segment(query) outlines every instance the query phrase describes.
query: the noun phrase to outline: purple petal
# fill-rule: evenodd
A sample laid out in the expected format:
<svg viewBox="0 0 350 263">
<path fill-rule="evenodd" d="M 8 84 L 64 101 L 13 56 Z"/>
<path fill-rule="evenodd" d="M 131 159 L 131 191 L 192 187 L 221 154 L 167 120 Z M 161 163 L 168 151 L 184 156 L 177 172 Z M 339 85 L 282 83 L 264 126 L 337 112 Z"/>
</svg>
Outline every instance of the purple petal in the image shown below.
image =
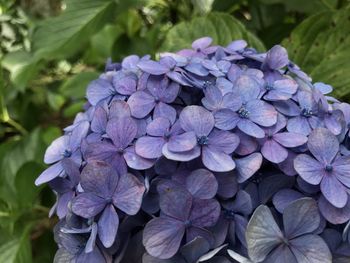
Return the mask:
<svg viewBox="0 0 350 263">
<path fill-rule="evenodd" d="M 201 199 L 194 199 L 192 208 L 190 216 L 190 220 L 193 225 L 199 227 L 209 227 L 215 225 L 215 224 L 218 220 L 220 215 L 220 205 L 216 200 L 212 199 L 207 200 Z"/>
<path fill-rule="evenodd" d="M 163 136 L 169 131 L 170 125 L 170 121 L 167 119 L 163 117 L 160 117 L 155 119 L 147 125 L 147 134 L 153 136 L 159 136 L 159 137 Z"/>
<path fill-rule="evenodd" d="M 239 137 L 235 134 L 227 131 L 223 131 L 215 129 L 214 129 L 209 136 L 208 145 L 209 146 L 223 152 L 227 154 L 230 154 L 238 147 L 239 143 Z"/>
<path fill-rule="evenodd" d="M 57 163 L 52 165 L 42 172 L 39 176 L 35 181 L 35 185 L 39 186 L 40 185 L 48 182 L 52 180 L 58 176 L 63 173 L 63 168 L 60 162 Z"/>
<path fill-rule="evenodd" d="M 153 256 L 161 259 L 165 259 L 170 258 L 175 255 L 179 248 L 183 237 L 185 232 L 185 225 L 180 221 L 171 218 L 165 217 L 160 218 L 155 218 L 148 222 L 145 227 L 143 234 L 143 244 L 149 254 Z"/>
<path fill-rule="evenodd" d="M 266 103 L 266 102 L 259 100 L 254 100 L 247 102 L 247 103 L 245 107 L 249 112 L 249 119 L 258 124 L 265 127 L 271 126 L 277 123 L 277 112 L 272 105 Z"/>
<path fill-rule="evenodd" d="M 114 101 L 112 101 L 110 106 L 109 113 L 109 119 L 116 118 L 130 117 L 131 115 L 130 108 L 128 104 L 124 101 L 118 100 Z"/>
<path fill-rule="evenodd" d="M 167 104 L 160 102 L 155 106 L 153 114 L 153 118 L 156 119 L 162 117 L 160 118 L 165 118 L 169 120 L 171 124 L 175 123 L 176 119 L 176 110 L 172 107 Z"/>
<path fill-rule="evenodd" d="M 294 167 L 294 160 L 296 156 L 296 155 L 294 152 L 290 151 L 288 151 L 288 156 L 286 160 L 278 164 L 278 166 L 281 170 L 284 173 L 289 176 L 293 176 L 297 174 L 297 173 Z"/>
<path fill-rule="evenodd" d="M 291 79 L 283 79 L 281 80 L 276 80 L 273 85 L 274 85 L 274 88 L 281 92 L 288 94 L 295 94 L 297 90 L 298 86 L 297 82 L 295 80 Z"/>
<path fill-rule="evenodd" d="M 275 70 L 280 69 L 284 67 L 289 63 L 288 54 L 286 49 L 279 45 L 276 45 L 270 49 L 267 53 L 266 58 L 264 62 L 268 67 L 269 69 L 273 69 Z"/>
<path fill-rule="evenodd" d="M 75 194 L 73 193 L 75 192 L 69 191 L 71 192 L 67 192 L 60 196 L 59 197 L 57 204 L 57 215 L 60 219 L 65 217 L 68 211 L 68 205 L 70 201 L 71 201 Z"/>
<path fill-rule="evenodd" d="M 217 110 L 220 108 L 222 100 L 222 96 L 223 97 L 221 92 L 220 89 L 215 86 L 209 86 L 204 92 L 205 96 L 202 100 L 202 102 L 203 106 L 209 110 L 214 111 L 212 110 Z"/>
<path fill-rule="evenodd" d="M 137 91 L 129 97 L 128 102 L 127 102 L 130 107 L 131 115 L 137 118 L 143 118 L 149 114 L 152 110 L 156 104 L 153 96 L 143 91 Z"/>
<path fill-rule="evenodd" d="M 176 183 L 169 180 L 164 180 L 158 184 L 157 188 L 160 195 L 160 200 L 159 202 L 161 210 L 164 214 L 177 219 L 181 221 L 185 221 L 188 219 L 192 205 L 192 197 L 190 193 L 182 186 Z"/>
<path fill-rule="evenodd" d="M 267 206 L 261 205 L 256 209 L 251 218 L 248 224 L 246 232 L 246 238 L 248 249 L 248 253 L 251 259 L 257 261 L 263 261 L 266 257 L 281 241 L 280 241 L 283 237 L 282 233 L 275 221 L 271 213 L 271 212 Z"/>
<path fill-rule="evenodd" d="M 148 169 L 152 167 L 156 161 L 156 159 L 147 159 L 142 157 L 137 154 L 136 154 L 134 146 L 133 146 L 126 148 L 123 154 L 123 159 L 126 162 L 127 166 L 133 169 L 140 170 L 144 170 Z M 124 173 L 119 172 L 122 174 Z"/>
<path fill-rule="evenodd" d="M 247 42 L 244 40 L 236 40 L 232 42 L 226 47 L 226 48 L 231 51 L 236 51 L 244 49 L 247 45 Z"/>
<path fill-rule="evenodd" d="M 298 133 L 305 135 L 309 135 L 311 131 L 311 128 L 309 123 L 305 117 L 299 116 L 297 117 L 295 117 L 288 120 L 287 129 L 288 131 Z"/>
<path fill-rule="evenodd" d="M 277 142 L 285 147 L 295 147 L 300 146 L 306 143 L 308 139 L 307 137 L 301 134 L 288 132 L 284 132 L 282 133 L 278 133 L 274 135 L 273 134 L 273 139 Z"/>
<path fill-rule="evenodd" d="M 146 60 L 142 61 L 142 59 L 137 65 L 141 70 L 152 75 L 162 75 L 168 72 L 169 70 L 170 69 L 166 66 L 158 62 L 150 60 Z"/>
<path fill-rule="evenodd" d="M 206 146 L 202 148 L 202 159 L 203 163 L 209 170 L 217 172 L 224 172 L 233 170 L 236 166 L 231 156 L 225 153 L 224 152 L 210 146 Z"/>
<path fill-rule="evenodd" d="M 80 216 L 84 218 L 90 218 L 97 215 L 98 214 L 104 209 L 106 205 L 106 201 L 102 198 L 95 195 L 91 193 L 82 193 L 73 199 L 72 204 L 72 210 L 75 214 Z"/>
<path fill-rule="evenodd" d="M 92 81 L 87 88 L 87 98 L 91 104 L 92 106 L 97 105 L 97 103 L 106 98 L 110 96 L 114 90 L 114 89 L 110 82 L 106 80 L 99 78 L 99 79 Z"/>
<path fill-rule="evenodd" d="M 294 239 L 290 241 L 290 246 L 292 251 L 298 262 L 303 262 L 306 260 L 313 263 L 332 263 L 332 256 L 327 245 L 322 238 L 316 235 L 310 234 L 309 235 L 305 235 Z"/>
<path fill-rule="evenodd" d="M 106 132 L 109 137 L 117 148 L 125 149 L 133 140 L 136 136 L 137 130 L 137 126 L 135 122 L 132 118 L 128 117 L 124 117 L 124 118 L 117 119 L 115 118 L 108 121 L 106 129 Z"/>
<path fill-rule="evenodd" d="M 350 156 L 340 156 L 342 157 L 337 157 L 334 161 L 332 165 L 333 167 L 333 175 L 336 176 L 339 181 L 347 187 L 350 188 Z"/>
<path fill-rule="evenodd" d="M 314 185 L 318 185 L 321 181 L 324 176 L 326 176 L 325 170 L 323 165 L 320 162 L 306 154 L 302 154 L 297 156 L 294 160 L 294 167 L 298 174 L 307 182 Z"/>
<path fill-rule="evenodd" d="M 182 111 L 179 118 L 181 126 L 185 131 L 193 131 L 196 133 L 197 137 L 203 136 L 207 136 L 213 128 L 214 126 L 214 118 L 212 114 L 204 108 L 200 106 L 186 106 Z"/>
<path fill-rule="evenodd" d="M 338 208 L 343 208 L 346 204 L 348 199 L 348 195 L 346 191 L 344 186 L 340 183 L 336 177 L 332 175 L 325 175 L 322 180 L 320 185 L 321 191 L 324 197 L 334 206 Z"/>
<path fill-rule="evenodd" d="M 68 147 L 69 141 L 69 136 L 65 135 L 56 139 L 50 144 L 45 153 L 44 160 L 44 161 L 46 164 L 50 164 L 58 161 L 62 159 L 65 151 Z"/>
<path fill-rule="evenodd" d="M 214 236 L 210 231 L 209 231 L 204 228 L 192 226 L 186 229 L 186 243 L 189 243 L 193 241 L 198 238 L 203 238 L 209 245 L 209 246 L 213 247 L 214 241 L 215 243 Z"/>
<path fill-rule="evenodd" d="M 317 160 L 325 164 L 330 164 L 339 151 L 339 142 L 336 136 L 333 134 L 328 130 L 324 128 L 317 128 L 310 134 L 308 142 L 308 147 L 311 153 L 315 156 Z"/>
<path fill-rule="evenodd" d="M 307 198 L 302 198 L 295 201 L 286 207 L 283 213 L 283 223 L 285 231 L 286 238 L 291 239 L 306 234 L 311 233 L 319 227 L 320 221 L 320 217 L 317 204 L 315 200 L 311 198 L 305 197 Z"/>
<path fill-rule="evenodd" d="M 298 105 L 292 100 L 288 100 L 286 101 L 282 101 L 274 102 L 273 104 L 278 111 L 283 114 L 289 116 L 299 116 L 301 111 Z"/>
<path fill-rule="evenodd" d="M 253 153 L 250 155 L 240 159 L 236 159 L 237 169 L 236 167 L 237 175 L 237 180 L 240 184 L 244 182 L 252 176 L 260 169 L 262 162 L 262 155 L 259 153 Z"/>
<path fill-rule="evenodd" d="M 177 135 L 171 136 L 167 144 L 167 146 L 170 151 L 177 152 L 183 152 L 192 150 L 197 144 L 197 140 L 194 132 L 187 132 Z"/>
<path fill-rule="evenodd" d="M 283 213 L 284 209 L 291 203 L 296 200 L 301 198 L 304 197 L 301 193 L 291 189 L 283 189 L 279 191 L 273 196 L 273 197 L 272 201 L 276 209 L 281 213 Z"/>
<path fill-rule="evenodd" d="M 261 149 L 261 152 L 264 157 L 265 158 L 271 162 L 274 163 L 280 163 L 287 159 L 288 155 L 288 151 L 279 144 L 274 140 L 273 139 L 269 139 L 267 140 L 266 140 Z"/>
<path fill-rule="evenodd" d="M 168 159 L 176 161 L 180 161 L 184 162 L 192 160 L 200 156 L 201 152 L 201 148 L 197 146 L 195 147 L 191 150 L 182 152 L 174 152 L 169 150 L 168 148 L 168 144 L 165 144 L 163 147 L 162 152 L 164 156 Z"/>
<path fill-rule="evenodd" d="M 194 171 L 187 177 L 186 182 L 186 186 L 189 191 L 195 198 L 204 199 L 208 199 L 212 198 L 216 195 L 218 188 L 218 183 L 215 177 L 212 173 L 207 170 L 203 169 L 199 169 Z"/>
<path fill-rule="evenodd" d="M 248 119 L 241 119 L 238 123 L 237 125 L 240 130 L 248 135 L 249 135 L 256 138 L 263 138 L 265 137 L 265 133 L 263 129 L 262 129 L 257 125 L 250 120 Z"/>
<path fill-rule="evenodd" d="M 314 86 L 317 90 L 321 91 L 322 94 L 327 94 L 332 92 L 333 90 L 332 86 L 326 84 L 321 82 L 317 82 L 313 84 L 315 85 Z"/>
<path fill-rule="evenodd" d="M 97 107 L 94 113 L 94 115 L 91 124 L 91 129 L 93 132 L 100 133 L 104 133 L 106 128 L 107 122 L 107 114 L 105 110 L 101 107 Z"/>
<path fill-rule="evenodd" d="M 216 127 L 223 130 L 231 130 L 237 126 L 237 124 L 240 120 L 240 119 L 237 113 L 229 109 L 223 109 L 219 110 L 214 113 L 215 123 L 215 127 Z"/>
<path fill-rule="evenodd" d="M 213 39 L 209 37 L 204 37 L 200 38 L 196 40 L 192 43 L 192 48 L 195 50 L 200 49 L 200 50 L 208 47 L 212 43 Z"/>
<path fill-rule="evenodd" d="M 329 115 L 324 118 L 324 122 L 326 127 L 335 135 L 339 135 L 341 133 L 342 129 L 342 116 L 340 116 L 342 113 L 339 114 L 340 111 L 334 111 L 332 115 Z"/>
<path fill-rule="evenodd" d="M 252 205 L 252 201 L 250 196 L 247 192 L 243 190 L 239 190 L 237 193 L 237 194 L 234 201 L 232 202 L 231 203 L 230 207 L 224 206 L 228 209 L 234 211 L 243 215 L 249 215 L 251 214 L 253 209 Z"/>
<path fill-rule="evenodd" d="M 236 135 L 238 135 L 240 139 L 240 143 L 235 152 L 236 153 L 243 156 L 248 155 L 254 152 L 258 147 L 258 143 L 256 139 L 242 132 L 238 131 L 237 130 Z"/>
<path fill-rule="evenodd" d="M 101 197 L 107 198 L 111 196 L 115 188 L 118 183 L 119 177 L 118 173 L 108 164 L 102 161 L 92 161 L 87 164 L 84 168 L 81 175 L 81 185 L 85 192 L 91 192 Z"/>
<path fill-rule="evenodd" d="M 113 206 L 114 205 L 107 205 L 98 221 L 98 234 L 101 241 L 104 246 L 104 247 L 108 248 L 112 246 L 114 242 L 117 235 L 117 232 L 119 224 L 119 220 L 118 215 Z"/>
<path fill-rule="evenodd" d="M 257 99 L 260 93 L 260 86 L 258 82 L 252 77 L 248 75 L 242 75 L 238 77 L 238 78 L 235 82 L 235 88 L 240 97 L 241 97 L 242 103 L 246 103 L 252 100 Z"/>
<path fill-rule="evenodd" d="M 82 121 L 75 127 L 70 136 L 69 141 L 69 146 L 71 151 L 74 152 L 79 148 L 82 140 L 83 139 L 85 138 L 88 132 L 90 127 L 90 123 L 87 121 Z"/>
<path fill-rule="evenodd" d="M 327 221 L 333 224 L 342 224 L 346 222 L 350 219 L 350 201 L 348 200 L 347 204 L 342 208 L 337 208 L 335 207 L 330 203 L 322 196 L 319 199 L 318 203 L 321 214 L 324 216 Z"/>
<path fill-rule="evenodd" d="M 238 190 L 238 184 L 236 178 L 236 177 L 232 172 L 230 173 L 217 173 L 215 174 L 218 184 L 218 189 L 217 194 L 225 199 L 233 197 L 237 192 Z"/>
<path fill-rule="evenodd" d="M 124 75 L 124 73 L 120 73 L 122 74 L 117 74 L 113 76 L 113 83 L 116 90 L 118 92 L 123 95 L 130 95 L 136 92 L 137 84 L 137 77 L 134 75 Z"/>
<path fill-rule="evenodd" d="M 163 145 L 167 142 L 161 137 L 154 137 L 146 136 L 138 139 L 135 144 L 135 150 L 137 154 L 144 158 L 152 159 L 154 158 L 158 158 L 162 156 L 162 151 Z"/>
<path fill-rule="evenodd" d="M 286 246 L 282 244 L 283 245 L 280 245 L 270 253 L 267 257 L 265 261 L 268 262 L 283 262 L 294 263 L 298 263 L 294 255 L 288 246 Z"/>
<path fill-rule="evenodd" d="M 135 215 L 140 209 L 143 195 L 145 191 L 145 187 L 136 177 L 131 174 L 127 173 L 128 174 L 121 175 L 118 183 L 117 187 L 113 196 L 113 202 L 115 206 L 124 212 L 129 215 Z"/>
</svg>

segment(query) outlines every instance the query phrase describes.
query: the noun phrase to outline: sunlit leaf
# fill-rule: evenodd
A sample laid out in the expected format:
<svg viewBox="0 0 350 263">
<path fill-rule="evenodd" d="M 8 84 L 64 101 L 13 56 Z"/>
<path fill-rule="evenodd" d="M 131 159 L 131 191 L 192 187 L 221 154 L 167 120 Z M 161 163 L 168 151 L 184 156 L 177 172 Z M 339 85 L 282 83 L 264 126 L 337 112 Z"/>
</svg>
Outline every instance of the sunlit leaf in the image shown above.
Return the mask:
<svg viewBox="0 0 350 263">
<path fill-rule="evenodd" d="M 190 48 L 192 42 L 196 39 L 205 36 L 213 37 L 215 44 L 225 45 L 229 44 L 232 40 L 242 39 L 246 40 L 250 46 L 254 47 L 261 51 L 265 50 L 263 43 L 256 37 L 253 34 L 246 30 L 242 23 L 237 20 L 233 17 L 225 13 L 213 12 L 204 17 L 197 17 L 188 22 L 182 22 L 170 29 L 160 50 L 167 51 L 174 51 L 185 48 Z"/>
</svg>

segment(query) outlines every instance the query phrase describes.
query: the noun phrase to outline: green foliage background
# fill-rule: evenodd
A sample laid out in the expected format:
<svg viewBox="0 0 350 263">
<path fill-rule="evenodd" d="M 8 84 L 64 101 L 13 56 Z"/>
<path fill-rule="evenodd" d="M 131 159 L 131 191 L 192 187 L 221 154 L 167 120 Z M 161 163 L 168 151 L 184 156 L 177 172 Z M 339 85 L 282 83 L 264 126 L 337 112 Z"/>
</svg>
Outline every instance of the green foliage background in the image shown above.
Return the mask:
<svg viewBox="0 0 350 263">
<path fill-rule="evenodd" d="M 106 58 L 118 60 L 130 54 L 150 54 L 155 57 L 162 51 L 171 51 L 190 46 L 193 39 L 204 36 L 211 36 L 217 44 L 224 45 L 235 39 L 246 39 L 251 46 L 263 51 L 279 43 L 286 46 L 292 59 L 317 81 L 322 81 L 333 85 L 335 95 L 342 100 L 348 100 L 350 96 L 350 8 L 348 0 L 154 0 L 0 0 L 0 228 L 0 263 L 12 263 L 51 262 L 56 249 L 51 231 L 57 219 L 47 217 L 55 198 L 47 186 L 35 188 L 34 180 L 45 167 L 42 161 L 45 149 L 51 141 L 62 133 L 62 128 L 69 124 L 76 113 L 80 111 L 84 102 L 86 85 L 103 71 Z"/>
</svg>

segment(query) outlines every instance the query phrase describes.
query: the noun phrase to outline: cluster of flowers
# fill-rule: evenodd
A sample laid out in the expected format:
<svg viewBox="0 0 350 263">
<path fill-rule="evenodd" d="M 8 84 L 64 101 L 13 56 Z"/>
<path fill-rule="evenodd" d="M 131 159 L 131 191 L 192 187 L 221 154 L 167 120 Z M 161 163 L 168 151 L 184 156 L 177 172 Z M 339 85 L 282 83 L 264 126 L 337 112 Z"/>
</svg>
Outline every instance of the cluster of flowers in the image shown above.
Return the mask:
<svg viewBox="0 0 350 263">
<path fill-rule="evenodd" d="M 64 129 L 64 135 L 52 142 L 45 154 L 45 163 L 52 165 L 37 178 L 36 185 L 48 183 L 57 195 L 57 201 L 51 211 L 61 219 L 55 228 L 55 237 L 59 247 L 54 262 L 190 263 L 197 262 L 258 262 L 321 263 L 350 261 L 350 210 L 350 141 L 349 136 L 350 106 L 327 95 L 333 90 L 329 85 L 311 82 L 310 78 L 289 60 L 285 49 L 277 45 L 265 53 L 259 53 L 242 40 L 234 41 L 226 47 L 211 45 L 213 39 L 204 37 L 193 42 L 192 48 L 173 53 L 161 54 L 159 61 L 134 55 L 127 57 L 120 63 L 107 62 L 105 73 L 88 85 L 85 112 L 77 114 L 73 124 Z"/>
</svg>

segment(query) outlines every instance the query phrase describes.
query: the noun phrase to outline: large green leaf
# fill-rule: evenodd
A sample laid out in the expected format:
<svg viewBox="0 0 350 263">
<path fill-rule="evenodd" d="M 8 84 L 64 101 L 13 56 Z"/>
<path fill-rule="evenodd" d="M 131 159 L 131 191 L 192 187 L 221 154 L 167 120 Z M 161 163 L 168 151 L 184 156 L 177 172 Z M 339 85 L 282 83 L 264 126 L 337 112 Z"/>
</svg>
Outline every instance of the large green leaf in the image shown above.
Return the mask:
<svg viewBox="0 0 350 263">
<path fill-rule="evenodd" d="M 31 263 L 32 261 L 31 247 L 29 235 L 29 231 L 30 227 L 26 227 L 19 237 L 16 237 L 4 244 L 0 247 L 0 262 L 7 263 Z"/>
<path fill-rule="evenodd" d="M 295 11 L 305 13 L 313 14 L 318 13 L 318 12 L 336 8 L 338 1 L 339 0 L 307 0 L 309 1 L 301 0 L 260 0 L 261 3 L 266 4 L 281 4 L 285 5 L 287 11 Z"/>
<path fill-rule="evenodd" d="M 303 69 L 306 73 L 310 74 L 314 81 L 321 81 L 332 85 L 335 89 L 334 94 L 338 96 L 346 96 L 350 94 L 350 80 L 349 76 L 350 68 L 350 7 L 337 11 L 330 11 L 321 13 L 310 17 L 298 26 L 291 34 L 289 38 L 284 40 L 283 44 L 288 49 L 290 58 Z"/>
<path fill-rule="evenodd" d="M 10 76 L 11 80 L 19 90 L 23 90 L 29 80 L 34 79 L 42 65 L 39 61 L 39 59 L 35 57 L 31 54 L 27 52 L 23 51 L 19 51 L 15 52 L 9 53 L 5 56 L 1 62 L 2 66 L 9 71 L 10 71 L 11 75 Z"/>
<path fill-rule="evenodd" d="M 23 164 L 29 161 L 36 161 L 41 162 L 42 157 L 44 152 L 45 145 L 43 142 L 40 129 L 35 129 L 33 132 L 25 136 L 19 140 L 12 140 L 7 142 L 0 145 L 0 199 L 4 199 L 9 202 L 13 201 L 14 196 L 12 194 L 16 192 L 15 185 L 15 178 L 18 171 Z"/>
<path fill-rule="evenodd" d="M 244 39 L 248 42 L 250 46 L 254 47 L 261 51 L 265 49 L 262 42 L 250 32 L 246 30 L 242 23 L 237 20 L 233 17 L 227 14 L 218 12 L 214 12 L 204 17 L 197 17 L 188 22 L 182 22 L 170 29 L 162 46 L 161 51 L 174 51 L 190 47 L 192 42 L 196 39 L 205 36 L 211 36 L 214 40 L 215 44 L 226 45 L 230 43 L 231 41 L 239 39 Z"/>
<path fill-rule="evenodd" d="M 59 16 L 46 20 L 37 30 L 34 35 L 33 42 L 33 48 L 36 55 L 42 58 L 46 57 L 51 59 L 56 58 L 61 58 L 66 57 L 72 54 L 77 50 L 82 48 L 82 44 L 88 40 L 91 35 L 102 29 L 105 24 L 112 19 L 116 6 L 116 2 L 112 0 L 66 0 L 67 7 L 66 10 Z"/>
<path fill-rule="evenodd" d="M 39 164 L 35 162 L 31 161 L 32 162 L 28 162 L 21 166 L 16 175 L 15 181 L 15 185 L 17 194 L 17 198 L 19 207 L 23 208 L 28 207 L 32 207 L 39 193 L 40 188 L 34 185 L 35 180 L 38 176 L 45 168 L 42 164 Z"/>
</svg>

